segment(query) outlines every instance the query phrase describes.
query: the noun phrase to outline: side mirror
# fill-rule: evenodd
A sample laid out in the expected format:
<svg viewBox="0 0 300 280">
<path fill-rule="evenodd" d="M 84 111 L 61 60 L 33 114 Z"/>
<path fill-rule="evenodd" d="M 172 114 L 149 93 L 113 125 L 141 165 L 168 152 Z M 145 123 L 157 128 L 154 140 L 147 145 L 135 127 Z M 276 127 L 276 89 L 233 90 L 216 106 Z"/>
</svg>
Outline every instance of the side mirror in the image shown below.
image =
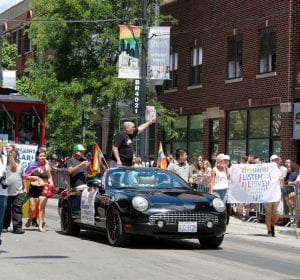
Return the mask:
<svg viewBox="0 0 300 280">
<path fill-rule="evenodd" d="M 88 180 L 86 183 L 87 186 L 90 187 L 94 188 L 98 188 L 100 194 L 103 194 L 105 191 L 104 184 L 103 186 L 102 180 L 98 179 L 94 179 L 92 180 Z"/>
<path fill-rule="evenodd" d="M 102 182 L 100 179 L 94 179 L 92 180 L 88 180 L 86 183 L 86 184 L 88 187 L 99 188 L 101 186 Z"/>
<path fill-rule="evenodd" d="M 192 183 L 190 184 L 194 191 L 197 191 L 198 189 L 198 185 L 196 183 Z"/>
</svg>

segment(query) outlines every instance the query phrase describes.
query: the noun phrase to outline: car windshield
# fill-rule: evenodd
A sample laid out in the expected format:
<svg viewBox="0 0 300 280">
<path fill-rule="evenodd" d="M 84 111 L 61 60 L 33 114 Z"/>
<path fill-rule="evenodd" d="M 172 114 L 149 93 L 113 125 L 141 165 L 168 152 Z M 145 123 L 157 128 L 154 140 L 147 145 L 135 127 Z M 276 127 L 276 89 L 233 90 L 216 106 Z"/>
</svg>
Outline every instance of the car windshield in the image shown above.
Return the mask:
<svg viewBox="0 0 300 280">
<path fill-rule="evenodd" d="M 110 170 L 106 175 L 107 181 L 108 186 L 112 188 L 119 189 L 123 188 L 146 189 L 164 189 L 185 188 L 190 189 L 190 186 L 181 178 L 175 174 L 167 170 L 156 169 L 148 168 L 138 168 L 134 169 L 128 168 L 118 168 Z"/>
</svg>

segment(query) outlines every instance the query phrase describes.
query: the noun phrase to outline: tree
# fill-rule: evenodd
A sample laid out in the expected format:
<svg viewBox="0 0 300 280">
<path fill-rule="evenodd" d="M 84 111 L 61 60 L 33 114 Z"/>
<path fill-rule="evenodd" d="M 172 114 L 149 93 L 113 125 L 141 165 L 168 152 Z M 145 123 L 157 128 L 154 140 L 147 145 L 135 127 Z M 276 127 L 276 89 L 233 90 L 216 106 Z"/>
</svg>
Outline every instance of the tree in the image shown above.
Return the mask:
<svg viewBox="0 0 300 280">
<path fill-rule="evenodd" d="M 16 65 L 17 49 L 15 44 L 9 44 L 4 38 L 3 42 L 2 55 L 2 67 L 5 69 L 13 69 Z"/>
<path fill-rule="evenodd" d="M 48 104 L 48 121 L 50 133 L 49 142 L 51 148 L 56 151 L 68 152 L 72 143 L 81 142 L 82 117 L 82 111 L 89 113 L 96 109 L 110 112 L 110 134 L 107 145 L 108 151 L 111 145 L 112 138 L 120 113 L 118 105 L 120 101 L 132 100 L 133 90 L 132 81 L 118 79 L 116 75 L 116 60 L 118 53 L 118 24 L 140 24 L 141 0 L 112 0 L 108 1 L 90 0 L 34 0 L 34 20 L 45 20 L 41 22 L 31 22 L 28 31 L 37 52 L 38 62 L 30 61 L 28 74 L 18 85 L 19 91 L 25 94 L 40 98 Z M 92 122 L 86 130 L 86 144 L 92 144 L 95 140 L 95 134 L 92 129 Z"/>
</svg>

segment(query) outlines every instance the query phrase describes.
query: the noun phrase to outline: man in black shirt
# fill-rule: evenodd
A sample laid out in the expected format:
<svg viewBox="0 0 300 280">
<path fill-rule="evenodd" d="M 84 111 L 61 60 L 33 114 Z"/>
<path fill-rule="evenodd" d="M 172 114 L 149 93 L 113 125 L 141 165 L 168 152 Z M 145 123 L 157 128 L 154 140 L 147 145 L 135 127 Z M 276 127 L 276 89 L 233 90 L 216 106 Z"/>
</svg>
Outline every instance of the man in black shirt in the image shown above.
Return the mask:
<svg viewBox="0 0 300 280">
<path fill-rule="evenodd" d="M 133 122 L 129 122 L 129 121 L 123 123 L 123 130 L 115 135 L 113 141 L 112 152 L 112 166 L 116 165 L 119 166 L 123 165 L 124 166 L 132 166 L 133 162 L 132 163 L 134 151 L 132 147 L 134 137 L 135 137 L 140 133 L 142 132 L 153 123 L 155 123 L 156 119 L 152 117 L 152 119 L 142 124 L 137 128 L 135 128 L 135 124 Z"/>
<path fill-rule="evenodd" d="M 67 170 L 70 176 L 70 187 L 73 188 L 86 183 L 87 175 L 87 168 L 89 163 L 84 156 L 84 152 L 87 150 L 80 144 L 75 144 L 73 148 L 73 155 L 67 162 Z"/>
</svg>

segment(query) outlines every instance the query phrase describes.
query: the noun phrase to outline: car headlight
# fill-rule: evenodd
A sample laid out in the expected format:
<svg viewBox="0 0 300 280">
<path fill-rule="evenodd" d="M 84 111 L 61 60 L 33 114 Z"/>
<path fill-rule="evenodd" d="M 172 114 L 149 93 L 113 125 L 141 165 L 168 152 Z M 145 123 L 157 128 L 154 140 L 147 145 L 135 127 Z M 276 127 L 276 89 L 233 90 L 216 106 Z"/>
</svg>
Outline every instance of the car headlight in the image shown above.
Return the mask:
<svg viewBox="0 0 300 280">
<path fill-rule="evenodd" d="M 224 212 L 226 208 L 225 204 L 224 203 L 221 199 L 217 198 L 214 198 L 212 202 L 214 208 L 219 212 Z"/>
<path fill-rule="evenodd" d="M 139 196 L 137 196 L 133 198 L 132 203 L 133 207 L 137 210 L 143 212 L 141 211 L 145 211 L 148 208 L 149 204 L 148 200 L 143 197 Z"/>
</svg>

